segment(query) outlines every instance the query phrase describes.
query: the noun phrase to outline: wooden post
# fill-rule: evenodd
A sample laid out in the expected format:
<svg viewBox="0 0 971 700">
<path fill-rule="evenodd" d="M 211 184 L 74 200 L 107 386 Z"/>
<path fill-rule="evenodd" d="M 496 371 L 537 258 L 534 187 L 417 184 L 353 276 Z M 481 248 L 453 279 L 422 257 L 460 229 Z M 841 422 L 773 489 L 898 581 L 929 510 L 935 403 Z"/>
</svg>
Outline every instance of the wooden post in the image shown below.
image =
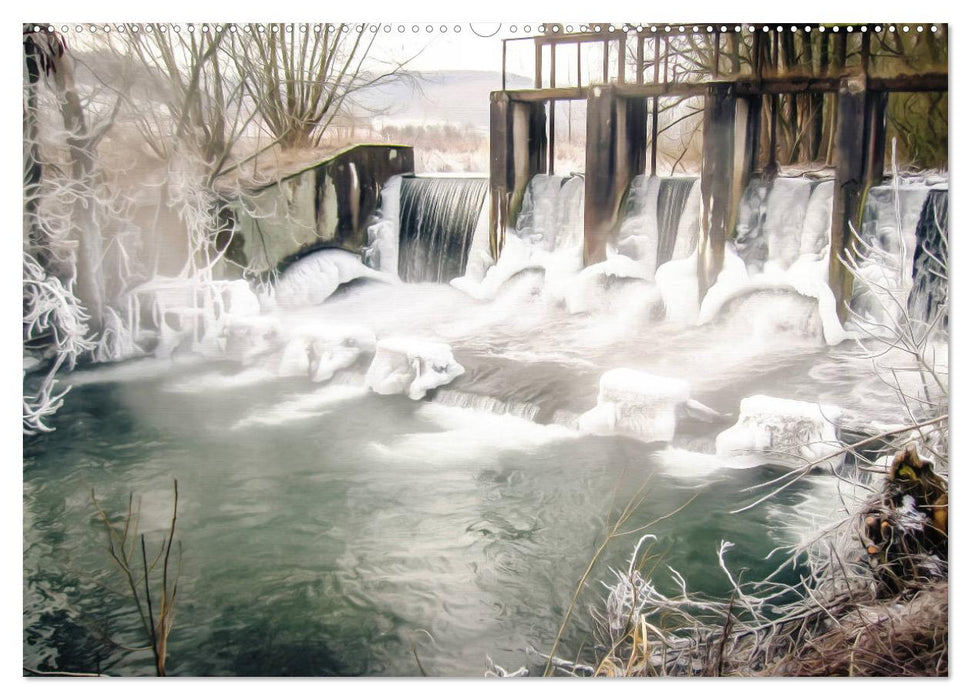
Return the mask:
<svg viewBox="0 0 971 700">
<path fill-rule="evenodd" d="M 620 35 L 618 42 L 618 84 L 624 84 L 626 81 L 626 33 Z"/>
<path fill-rule="evenodd" d="M 548 137 L 547 141 L 548 145 L 547 168 L 547 174 L 554 175 L 555 161 L 555 109 L 556 101 L 551 99 L 548 103 Z"/>
<path fill-rule="evenodd" d="M 644 68 L 644 37 L 640 35 L 637 36 L 636 51 L 636 63 L 637 67 L 636 80 L 637 85 L 643 84 L 644 80 L 643 72 Z"/>
<path fill-rule="evenodd" d="M 609 72 L 608 68 L 609 60 L 609 40 L 603 40 L 603 58 L 602 75 L 603 73 L 602 82 L 607 85 L 609 79 Z"/>
<path fill-rule="evenodd" d="M 538 37 L 534 41 L 534 86 L 537 90 L 542 88 L 542 47 L 543 45 Z"/>
<path fill-rule="evenodd" d="M 550 99 L 548 103 L 548 142 L 547 173 L 551 175 L 554 174 L 555 164 L 555 110 L 556 100 Z M 550 47 L 551 51 L 550 70 L 550 88 L 556 88 L 556 44 L 551 42 Z"/>
<path fill-rule="evenodd" d="M 888 99 L 888 93 L 884 92 L 868 91 L 866 98 L 866 128 L 867 132 L 866 175 L 866 182 L 867 186 L 879 185 L 883 179 L 884 167 L 884 158 L 886 143 L 886 123 Z"/>
<path fill-rule="evenodd" d="M 545 118 L 545 106 L 543 102 L 529 103 L 512 101 L 505 92 L 492 92 L 490 98 L 490 250 L 495 260 L 502 248 L 506 228 L 515 224 L 526 188 L 533 175 L 545 172 L 547 160 Z"/>
<path fill-rule="evenodd" d="M 699 298 L 703 296 L 714 283 L 723 265 L 725 244 L 730 234 L 730 225 L 733 209 L 733 180 L 735 176 L 735 141 L 736 99 L 734 83 L 710 83 L 705 99 L 703 130 L 703 151 L 701 189 L 703 207 L 701 237 L 698 262 Z"/>
<path fill-rule="evenodd" d="M 577 88 L 582 87 L 582 79 L 581 42 L 577 42 L 577 65 L 576 63 L 577 71 Z"/>
<path fill-rule="evenodd" d="M 607 243 L 615 237 L 619 221 L 620 206 L 633 177 L 644 172 L 646 149 L 646 98 L 625 98 L 618 96 L 616 86 L 593 86 L 588 92 L 587 117 L 584 216 L 584 264 L 588 265 L 605 260 Z"/>
<path fill-rule="evenodd" d="M 653 177 L 657 172 L 657 151 L 659 98 L 655 95 L 652 100 L 651 135 L 651 156 L 650 173 Z M 654 59 L 653 82 L 654 86 L 658 85 L 660 73 L 660 43 L 656 32 L 654 38 Z"/>
<path fill-rule="evenodd" d="M 713 73 L 713 77 L 717 79 L 720 75 L 720 55 L 721 57 L 720 48 L 720 31 L 716 29 L 714 33 L 714 50 Z"/>
<path fill-rule="evenodd" d="M 866 82 L 864 76 L 854 76 L 841 80 L 837 98 L 835 157 L 835 177 L 829 273 L 829 283 L 835 297 L 840 320 L 845 321 L 847 314 L 846 303 L 852 295 L 852 278 L 839 258 L 851 255 L 848 245 L 852 239 L 851 225 L 857 226 L 866 173 L 865 153 L 867 149 L 866 132 Z"/>
<path fill-rule="evenodd" d="M 506 77 L 507 55 L 507 40 L 503 38 L 502 43 L 502 69 L 501 88 L 504 92 L 506 89 Z"/>
</svg>

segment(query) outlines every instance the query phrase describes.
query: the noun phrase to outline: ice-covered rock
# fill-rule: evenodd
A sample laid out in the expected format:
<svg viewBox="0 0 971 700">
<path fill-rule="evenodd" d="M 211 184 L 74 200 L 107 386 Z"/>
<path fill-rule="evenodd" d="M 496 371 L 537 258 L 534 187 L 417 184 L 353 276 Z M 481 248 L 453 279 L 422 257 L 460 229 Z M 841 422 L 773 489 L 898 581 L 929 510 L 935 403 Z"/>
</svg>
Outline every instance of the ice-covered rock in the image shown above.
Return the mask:
<svg viewBox="0 0 971 700">
<path fill-rule="evenodd" d="M 340 285 L 361 278 L 372 279 L 385 282 L 395 282 L 397 277 L 366 267 L 358 256 L 343 250 L 333 249 L 326 249 L 312 253 L 290 265 L 280 277 L 274 288 L 275 303 L 282 308 L 294 308 L 321 304 L 337 290 Z"/>
<path fill-rule="evenodd" d="M 579 417 L 579 429 L 583 432 L 598 435 L 623 435 L 648 442 L 669 441 L 674 437 L 679 411 L 689 399 L 689 384 L 682 380 L 657 376 L 625 368 L 618 368 L 606 372 L 601 378 L 597 406 Z"/>
<path fill-rule="evenodd" d="M 362 354 L 373 351 L 376 342 L 373 332 L 364 327 L 327 324 L 329 325 L 307 326 L 295 329 L 288 334 L 289 339 L 282 351 L 277 371 L 280 376 L 308 376 L 313 382 L 322 382 L 331 379 L 336 372 L 354 364 Z"/>
<path fill-rule="evenodd" d="M 420 400 L 430 390 L 447 384 L 464 373 L 464 369 L 453 357 L 451 347 L 447 344 L 408 338 L 398 337 L 382 339 L 377 343 L 374 357 L 365 377 L 365 385 L 378 394 L 405 394 L 413 400 Z"/>
<path fill-rule="evenodd" d="M 743 398 L 740 404 L 739 418 L 735 425 L 719 434 L 716 439 L 716 452 L 730 467 L 747 468 L 768 464 L 798 468 L 821 459 L 838 449 L 838 427 L 842 412 L 838 407 L 828 405 L 760 395 Z"/>
</svg>

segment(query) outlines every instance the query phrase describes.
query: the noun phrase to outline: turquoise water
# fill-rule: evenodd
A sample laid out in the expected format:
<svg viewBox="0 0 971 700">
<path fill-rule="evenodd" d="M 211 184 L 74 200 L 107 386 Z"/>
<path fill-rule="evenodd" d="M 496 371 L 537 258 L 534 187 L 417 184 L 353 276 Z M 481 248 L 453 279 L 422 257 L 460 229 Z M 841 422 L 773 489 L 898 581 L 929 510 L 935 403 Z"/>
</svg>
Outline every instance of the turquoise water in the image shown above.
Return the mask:
<svg viewBox="0 0 971 700">
<path fill-rule="evenodd" d="M 690 454 L 620 438 L 581 437 L 566 428 L 401 397 L 379 397 L 347 384 L 314 386 L 302 379 L 268 379 L 227 365 L 142 362 L 118 368 L 74 387 L 48 436 L 24 439 L 24 663 L 29 667 L 146 676 L 155 672 L 149 651 L 125 649 L 145 643 L 91 500 L 92 489 L 108 513 L 121 514 L 130 492 L 141 498 L 142 530 L 150 547 L 159 545 L 170 516 L 173 477 L 178 479 L 180 495 L 177 534 L 184 551 L 168 664 L 169 675 L 419 675 L 419 664 L 428 675 L 482 676 L 489 657 L 506 668 L 541 668 L 542 661 L 526 649 L 549 650 L 579 577 L 631 494 L 645 484 L 645 498 L 629 522 L 635 528 L 695 499 L 677 515 L 652 527 L 665 563 L 678 569 L 696 592 L 728 593 L 715 556 L 722 539 L 736 543 L 727 560 L 750 579 L 775 567 L 762 557 L 799 536 L 787 526 L 832 487 L 824 474 L 797 486 L 770 503 L 736 516 L 727 513 L 753 497 L 741 491 L 777 474 L 768 468 L 742 472 L 706 467 Z M 594 571 L 559 652 L 570 657 L 591 644 L 590 606 L 605 597 L 608 566 L 624 567 L 638 533 L 615 539 Z"/>
</svg>

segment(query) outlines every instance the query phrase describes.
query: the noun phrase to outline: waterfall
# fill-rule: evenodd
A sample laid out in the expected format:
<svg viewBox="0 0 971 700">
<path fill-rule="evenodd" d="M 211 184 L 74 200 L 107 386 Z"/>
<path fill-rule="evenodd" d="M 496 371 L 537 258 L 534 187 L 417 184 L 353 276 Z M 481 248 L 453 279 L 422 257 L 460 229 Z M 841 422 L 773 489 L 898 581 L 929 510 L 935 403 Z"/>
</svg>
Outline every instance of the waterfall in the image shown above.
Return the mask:
<svg viewBox="0 0 971 700">
<path fill-rule="evenodd" d="M 867 194 L 860 234 L 864 241 L 875 248 L 885 252 L 897 260 L 896 265 L 896 272 L 909 272 L 912 268 L 916 243 L 916 233 L 923 205 L 928 196 L 929 186 L 920 181 L 903 181 L 896 186 L 884 185 L 870 188 Z"/>
<path fill-rule="evenodd" d="M 766 264 L 771 264 L 783 270 L 788 269 L 799 256 L 801 244 L 803 227 L 814 182 L 804 178 L 787 178 L 776 178 L 769 193 L 765 213 L 764 230 L 766 237 Z"/>
<path fill-rule="evenodd" d="M 671 260 L 675 249 L 680 229 L 679 225 L 690 193 L 697 179 L 685 177 L 662 179 L 658 193 L 657 210 L 658 232 L 657 255 L 657 265 L 662 264 Z"/>
<path fill-rule="evenodd" d="M 895 183 L 873 187 L 867 193 L 860 230 L 863 251 L 854 285 L 851 307 L 857 314 L 876 323 L 891 326 L 896 322 L 899 309 L 906 307 L 919 320 L 931 320 L 943 296 L 943 291 L 935 280 L 940 271 L 932 256 L 946 252 L 947 220 L 947 189 L 934 189 L 924 178 L 902 178 Z M 943 229 L 938 232 L 935 214 Z"/>
<path fill-rule="evenodd" d="M 582 268 L 584 213 L 584 181 L 582 176 L 556 176 L 540 174 L 533 177 L 526 189 L 515 227 L 503 231 L 504 239 L 498 260 L 493 264 L 487 249 L 485 221 L 481 222 L 471 261 L 464 277 L 451 280 L 451 285 L 478 299 L 494 299 L 504 284 L 526 270 L 538 270 L 547 286 L 567 280 Z"/>
<path fill-rule="evenodd" d="M 929 191 L 922 207 L 916 231 L 916 251 L 913 257 L 913 286 L 909 294 L 907 306 L 909 315 L 914 319 L 929 322 L 935 318 L 941 308 L 947 306 L 948 218 L 948 189 L 936 188 Z M 942 324 L 944 328 L 948 328 L 948 309 L 944 308 Z"/>
<path fill-rule="evenodd" d="M 819 320 L 822 340 L 831 345 L 845 340 L 845 334 L 836 312 L 836 300 L 828 286 L 829 260 L 827 254 L 832 215 L 833 183 L 801 177 L 779 177 L 772 180 L 754 179 L 748 183 L 740 202 L 734 238 L 726 249 L 724 266 L 717 280 L 700 303 L 697 320 L 703 323 L 715 320 L 732 304 L 754 295 L 777 297 L 782 292 L 813 300 Z M 763 320 L 771 322 L 778 311 L 770 311 Z M 755 304 L 759 308 L 769 309 L 765 304 Z"/>
<path fill-rule="evenodd" d="M 623 217 L 618 234 L 617 252 L 641 263 L 650 278 L 659 266 L 667 262 L 685 257 L 694 252 L 698 238 L 698 220 L 697 211 L 700 194 L 698 178 L 684 177 L 661 178 L 654 176 L 639 175 L 633 180 L 629 189 Z"/>
<path fill-rule="evenodd" d="M 488 187 L 487 179 L 479 178 L 457 177 L 406 177 L 402 179 L 400 199 L 400 238 L 399 275 L 404 282 L 431 282 L 446 283 L 464 273 L 473 236 Z"/>
<path fill-rule="evenodd" d="M 566 177 L 540 174 L 532 178 L 526 191 L 520 213 L 516 223 L 516 235 L 524 241 L 549 252 L 565 250 L 583 246 L 583 213 L 584 179 L 579 176 Z"/>
<path fill-rule="evenodd" d="M 813 192 L 819 188 L 819 182 L 806 178 L 779 177 L 771 181 L 756 178 L 747 185 L 740 202 L 734 241 L 736 251 L 751 272 L 760 272 L 767 266 L 786 271 L 803 253 L 809 252 L 803 238 L 819 232 L 819 222 L 825 220 L 827 207 L 831 210 L 832 197 L 830 184 L 828 200 L 826 188 L 817 195 L 810 231 L 805 231 Z"/>
</svg>

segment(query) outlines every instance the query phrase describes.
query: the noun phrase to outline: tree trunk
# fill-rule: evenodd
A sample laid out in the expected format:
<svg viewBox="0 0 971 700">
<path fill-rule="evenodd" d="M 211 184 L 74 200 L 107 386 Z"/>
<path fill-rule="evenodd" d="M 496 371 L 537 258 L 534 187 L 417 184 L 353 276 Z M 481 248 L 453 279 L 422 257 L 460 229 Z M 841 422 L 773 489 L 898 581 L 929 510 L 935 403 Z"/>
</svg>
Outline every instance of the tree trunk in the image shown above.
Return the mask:
<svg viewBox="0 0 971 700">
<path fill-rule="evenodd" d="M 42 238 L 43 232 L 36 224 L 38 201 L 37 189 L 41 181 L 42 171 L 39 155 L 37 115 L 37 92 L 41 69 L 37 46 L 29 36 L 25 35 L 24 48 L 25 72 L 25 87 L 26 91 L 23 118 L 24 139 L 23 154 L 24 207 L 23 220 L 25 237 L 36 250 L 35 258 L 47 269 L 50 263 L 50 257 L 47 253 L 47 241 Z"/>
<path fill-rule="evenodd" d="M 102 268 L 103 244 L 97 217 L 96 184 L 96 168 L 91 135 L 88 130 L 83 109 L 75 87 L 72 61 L 66 52 L 60 55 L 54 54 L 52 62 L 52 70 L 64 125 L 69 135 L 68 142 L 71 158 L 71 176 L 79 184 L 82 195 L 75 204 L 73 219 L 76 227 L 78 244 L 77 257 L 76 294 L 90 316 L 89 327 L 95 334 L 101 330 L 105 303 L 105 282 Z"/>
</svg>

